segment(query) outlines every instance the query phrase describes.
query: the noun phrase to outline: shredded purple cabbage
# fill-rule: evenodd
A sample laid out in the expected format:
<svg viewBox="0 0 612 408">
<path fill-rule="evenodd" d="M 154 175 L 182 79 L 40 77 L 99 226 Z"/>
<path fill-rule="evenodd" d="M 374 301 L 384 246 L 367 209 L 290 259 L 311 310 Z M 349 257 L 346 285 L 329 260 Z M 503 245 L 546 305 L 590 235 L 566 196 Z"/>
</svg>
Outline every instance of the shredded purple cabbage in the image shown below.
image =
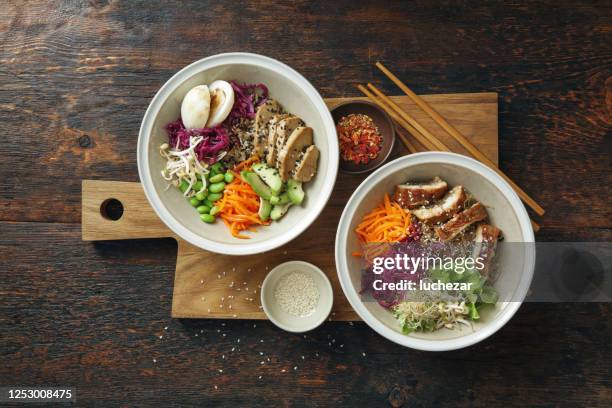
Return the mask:
<svg viewBox="0 0 612 408">
<path fill-rule="evenodd" d="M 234 91 L 235 98 L 233 107 L 228 118 L 230 124 L 242 118 L 254 119 L 257 107 L 266 102 L 268 99 L 269 92 L 267 87 L 263 83 L 253 84 L 240 84 L 235 81 L 229 81 Z"/>
<path fill-rule="evenodd" d="M 414 274 L 401 270 L 389 270 L 385 268 L 382 274 L 378 275 L 374 273 L 371 265 L 367 265 L 363 270 L 361 285 L 361 294 L 370 294 L 382 307 L 389 308 L 402 301 L 405 293 L 399 290 L 375 290 L 373 287 L 373 282 L 378 279 L 386 283 L 397 283 L 403 280 L 417 282 L 426 271 L 420 270 L 414 271 Z M 405 253 L 410 257 L 417 257 L 423 252 L 423 248 L 419 241 L 421 235 L 420 230 L 416 224 L 412 224 L 408 236 L 400 243 L 393 244 L 383 257 L 393 257 L 397 254 L 403 255 Z"/>
<path fill-rule="evenodd" d="M 186 129 L 180 118 L 174 122 L 169 123 L 166 127 L 169 139 L 169 146 L 182 150 L 190 147 L 190 137 L 198 136 L 202 136 L 205 138 L 196 146 L 195 151 L 199 160 L 211 164 L 215 163 L 220 152 L 228 149 L 230 145 L 230 140 L 228 132 L 222 125 L 217 126 L 213 128 Z"/>
</svg>

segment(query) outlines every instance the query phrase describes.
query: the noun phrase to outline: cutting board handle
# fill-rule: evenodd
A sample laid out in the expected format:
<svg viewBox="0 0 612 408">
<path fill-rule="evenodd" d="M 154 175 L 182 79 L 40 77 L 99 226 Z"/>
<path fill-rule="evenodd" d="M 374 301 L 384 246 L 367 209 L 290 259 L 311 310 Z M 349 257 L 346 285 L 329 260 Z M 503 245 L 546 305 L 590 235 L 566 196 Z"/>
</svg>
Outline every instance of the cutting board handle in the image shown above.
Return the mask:
<svg viewBox="0 0 612 408">
<path fill-rule="evenodd" d="M 82 180 L 82 239 L 86 241 L 131 239 L 175 237 L 173 233 L 161 221 L 150 206 L 145 196 L 140 183 L 92 180 Z M 109 203 L 114 203 L 113 207 L 123 208 L 123 213 L 114 211 L 111 215 L 108 210 Z"/>
</svg>

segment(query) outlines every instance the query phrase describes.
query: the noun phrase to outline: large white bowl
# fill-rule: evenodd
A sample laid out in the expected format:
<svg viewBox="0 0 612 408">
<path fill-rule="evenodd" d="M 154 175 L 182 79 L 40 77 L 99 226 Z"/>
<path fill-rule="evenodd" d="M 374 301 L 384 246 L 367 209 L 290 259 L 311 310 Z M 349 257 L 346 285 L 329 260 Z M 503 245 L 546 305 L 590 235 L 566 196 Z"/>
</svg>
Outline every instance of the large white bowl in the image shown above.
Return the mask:
<svg viewBox="0 0 612 408">
<path fill-rule="evenodd" d="M 429 152 L 406 156 L 392 161 L 369 176 L 355 191 L 344 209 L 337 231 L 335 252 L 337 271 L 342 288 L 353 309 L 375 331 L 390 340 L 407 347 L 429 351 L 444 351 L 462 348 L 479 342 L 496 332 L 513 316 L 520 306 L 531 283 L 535 262 L 535 250 L 533 245 L 517 245 L 518 251 L 501 252 L 499 261 L 501 270 L 494 286 L 508 295 L 510 301 L 500 302 L 493 308 L 484 311 L 471 328 L 464 327 L 452 330 L 444 329 L 435 332 L 402 334 L 398 324 L 389 311 L 374 302 L 363 302 L 360 297 L 361 281 L 360 260 L 350 255 L 359 249 L 359 243 L 353 231 L 364 215 L 381 202 L 385 193 L 393 194 L 395 185 L 411 180 L 426 180 L 438 175 L 452 186 L 461 184 L 487 207 L 491 223 L 502 230 L 505 241 L 526 243 L 535 242 L 529 216 L 519 198 L 509 185 L 496 173 L 481 163 L 465 156 L 451 153 Z"/>
<path fill-rule="evenodd" d="M 183 239 L 200 248 L 219 253 L 234 255 L 256 254 L 276 248 L 292 240 L 305 230 L 319 215 L 328 201 L 336 180 L 339 158 L 337 137 L 332 117 L 322 98 L 312 85 L 300 74 L 288 66 L 276 60 L 256 54 L 242 53 L 226 53 L 204 58 L 184 68 L 167 81 L 154 97 L 144 116 L 139 134 L 137 155 L 139 175 L 146 195 L 156 213 L 171 230 Z M 195 210 L 176 188 L 167 188 L 167 182 L 159 175 L 165 163 L 158 152 L 159 145 L 168 140 L 164 125 L 180 117 L 180 104 L 185 94 L 193 87 L 199 84 L 207 84 L 219 79 L 250 83 L 264 83 L 268 88 L 271 96 L 280 102 L 286 110 L 300 116 L 314 131 L 314 140 L 320 151 L 319 170 L 313 181 L 305 185 L 306 199 L 303 205 L 292 207 L 282 220 L 251 234 L 252 238 L 245 240 L 234 238 L 222 222 L 211 225 L 203 223 Z"/>
</svg>

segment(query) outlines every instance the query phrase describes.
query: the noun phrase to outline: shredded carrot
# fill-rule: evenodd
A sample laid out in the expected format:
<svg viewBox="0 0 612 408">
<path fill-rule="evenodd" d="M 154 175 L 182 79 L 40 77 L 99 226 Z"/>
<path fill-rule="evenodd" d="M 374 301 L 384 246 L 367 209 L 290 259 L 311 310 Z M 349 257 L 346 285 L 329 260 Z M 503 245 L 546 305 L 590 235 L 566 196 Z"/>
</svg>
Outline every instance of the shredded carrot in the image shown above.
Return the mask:
<svg viewBox="0 0 612 408">
<path fill-rule="evenodd" d="M 236 165 L 233 170 L 238 173 L 243 170 L 248 169 L 250 169 L 253 164 L 257 163 L 261 159 L 259 159 L 258 155 L 255 154 L 248 159 L 241 162 Z"/>
<path fill-rule="evenodd" d="M 229 228 L 232 235 L 237 238 L 249 240 L 250 236 L 240 233 L 244 231 L 256 231 L 252 226 L 261 225 L 269 225 L 270 221 L 261 221 L 258 214 L 260 198 L 253 190 L 250 185 L 243 180 L 239 173 L 242 170 L 248 169 L 259 160 L 256 155 L 235 166 L 233 170 L 234 176 L 234 180 L 226 185 L 223 196 L 220 200 L 214 203 L 220 208 L 219 216 Z"/>
<path fill-rule="evenodd" d="M 411 223 L 411 216 L 409 212 L 405 210 L 397 203 L 391 201 L 388 194 L 385 194 L 383 202 L 371 212 L 365 216 L 355 230 L 361 243 L 366 244 L 371 243 L 394 242 L 398 242 L 407 237 Z"/>
</svg>

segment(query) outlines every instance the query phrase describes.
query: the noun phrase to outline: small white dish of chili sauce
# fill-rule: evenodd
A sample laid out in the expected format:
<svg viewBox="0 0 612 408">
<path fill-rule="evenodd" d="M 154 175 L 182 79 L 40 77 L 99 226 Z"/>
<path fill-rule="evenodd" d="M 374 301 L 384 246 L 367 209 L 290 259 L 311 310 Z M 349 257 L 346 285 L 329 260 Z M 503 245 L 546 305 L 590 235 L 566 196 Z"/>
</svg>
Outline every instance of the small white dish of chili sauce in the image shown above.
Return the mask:
<svg viewBox="0 0 612 408">
<path fill-rule="evenodd" d="M 372 171 L 384 163 L 390 155 L 394 145 L 395 137 L 395 129 L 391 118 L 379 106 L 367 101 L 350 101 L 338 105 L 332 109 L 331 113 L 335 123 L 339 140 L 340 154 L 340 170 L 347 173 L 356 174 Z"/>
</svg>

